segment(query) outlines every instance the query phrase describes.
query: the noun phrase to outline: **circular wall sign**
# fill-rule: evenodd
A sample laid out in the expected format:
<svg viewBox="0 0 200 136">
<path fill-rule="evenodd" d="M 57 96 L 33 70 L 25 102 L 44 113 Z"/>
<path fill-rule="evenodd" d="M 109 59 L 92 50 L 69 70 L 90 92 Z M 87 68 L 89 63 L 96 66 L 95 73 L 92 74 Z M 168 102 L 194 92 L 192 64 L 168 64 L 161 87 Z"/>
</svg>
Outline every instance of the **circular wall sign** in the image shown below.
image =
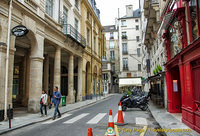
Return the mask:
<svg viewBox="0 0 200 136">
<path fill-rule="evenodd" d="M 26 27 L 22 25 L 17 25 L 19 26 L 16 26 L 11 30 L 12 34 L 16 36 L 16 37 L 20 37 L 26 35 L 29 31 Z"/>
</svg>

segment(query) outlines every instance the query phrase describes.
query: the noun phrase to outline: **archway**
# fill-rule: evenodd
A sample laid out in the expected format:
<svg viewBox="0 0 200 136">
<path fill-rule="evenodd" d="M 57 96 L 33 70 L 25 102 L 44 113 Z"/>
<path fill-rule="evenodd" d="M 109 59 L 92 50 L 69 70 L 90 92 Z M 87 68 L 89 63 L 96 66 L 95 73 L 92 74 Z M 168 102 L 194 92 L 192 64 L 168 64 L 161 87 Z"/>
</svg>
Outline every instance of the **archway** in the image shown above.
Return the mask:
<svg viewBox="0 0 200 136">
<path fill-rule="evenodd" d="M 31 78 L 30 74 L 31 70 L 31 60 L 31 56 L 34 56 L 35 50 L 36 41 L 34 33 L 32 31 L 28 31 L 30 32 L 25 36 L 21 37 L 16 37 L 15 42 L 15 48 L 16 50 L 14 56 L 13 75 L 12 94 L 13 108 L 22 110 L 21 109 L 23 106 L 23 110 L 27 110 L 29 97 L 30 78 Z"/>
<path fill-rule="evenodd" d="M 93 71 L 93 95 L 96 96 L 97 92 L 97 66 L 95 64 Z"/>
<path fill-rule="evenodd" d="M 85 83 L 85 97 L 86 99 L 90 99 L 90 94 L 91 80 L 91 69 L 90 62 L 87 62 L 86 65 L 86 70 Z"/>
</svg>

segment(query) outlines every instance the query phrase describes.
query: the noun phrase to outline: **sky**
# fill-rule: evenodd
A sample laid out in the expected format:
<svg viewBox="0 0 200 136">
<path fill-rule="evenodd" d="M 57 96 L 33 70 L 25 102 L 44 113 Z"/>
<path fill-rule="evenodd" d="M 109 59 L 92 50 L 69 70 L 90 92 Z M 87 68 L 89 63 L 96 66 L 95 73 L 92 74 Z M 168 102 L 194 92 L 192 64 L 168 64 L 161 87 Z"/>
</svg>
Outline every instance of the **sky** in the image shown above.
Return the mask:
<svg viewBox="0 0 200 136">
<path fill-rule="evenodd" d="M 133 5 L 133 9 L 135 9 L 139 8 L 139 0 L 96 0 L 96 5 L 99 10 L 100 8 L 100 14 L 101 22 L 103 26 L 108 25 L 114 25 L 115 23 L 115 18 L 119 17 L 118 16 L 118 7 L 120 10 L 120 17 L 124 16 L 126 13 L 126 7 L 124 6 L 129 5 Z"/>
</svg>

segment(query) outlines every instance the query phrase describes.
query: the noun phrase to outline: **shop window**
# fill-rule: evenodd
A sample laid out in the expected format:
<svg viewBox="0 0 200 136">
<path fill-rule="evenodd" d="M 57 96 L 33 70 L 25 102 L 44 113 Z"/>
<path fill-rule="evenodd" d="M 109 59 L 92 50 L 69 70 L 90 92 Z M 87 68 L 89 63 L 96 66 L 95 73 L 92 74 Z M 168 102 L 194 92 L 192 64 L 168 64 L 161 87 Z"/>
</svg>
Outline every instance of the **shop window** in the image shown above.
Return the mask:
<svg viewBox="0 0 200 136">
<path fill-rule="evenodd" d="M 182 50 L 182 46 L 180 38 L 178 38 L 179 32 L 178 34 L 178 30 L 177 30 L 172 27 L 171 26 L 169 30 L 170 36 L 170 44 L 171 58 L 172 58 Z M 172 24 L 174 25 L 178 25 L 176 21 L 175 23 Z"/>
<path fill-rule="evenodd" d="M 190 16 L 191 24 L 192 38 L 194 40 L 197 38 L 198 34 L 197 19 L 197 10 L 196 6 L 197 8 L 196 0 L 192 0 L 189 2 L 189 6 Z"/>
</svg>

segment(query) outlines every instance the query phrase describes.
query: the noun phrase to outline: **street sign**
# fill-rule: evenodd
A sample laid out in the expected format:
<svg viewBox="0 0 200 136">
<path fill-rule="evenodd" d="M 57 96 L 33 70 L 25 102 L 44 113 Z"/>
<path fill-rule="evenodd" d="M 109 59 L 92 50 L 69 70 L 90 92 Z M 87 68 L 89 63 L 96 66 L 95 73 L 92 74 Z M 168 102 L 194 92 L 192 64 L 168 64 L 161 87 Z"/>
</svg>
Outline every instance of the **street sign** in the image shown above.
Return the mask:
<svg viewBox="0 0 200 136">
<path fill-rule="evenodd" d="M 12 34 L 16 36 L 17 37 L 21 37 L 27 34 L 29 31 L 26 27 L 22 25 L 17 25 L 19 26 L 16 26 L 11 30 Z"/>
</svg>

